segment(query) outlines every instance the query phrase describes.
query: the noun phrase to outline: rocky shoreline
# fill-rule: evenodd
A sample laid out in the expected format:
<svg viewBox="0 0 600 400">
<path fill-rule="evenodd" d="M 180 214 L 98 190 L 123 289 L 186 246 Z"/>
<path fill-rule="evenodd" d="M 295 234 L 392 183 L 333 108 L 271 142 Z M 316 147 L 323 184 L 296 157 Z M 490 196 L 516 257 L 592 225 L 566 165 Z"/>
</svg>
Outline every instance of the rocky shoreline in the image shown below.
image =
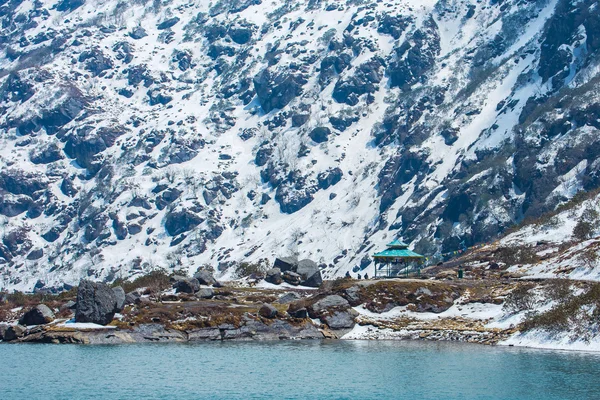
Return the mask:
<svg viewBox="0 0 600 400">
<path fill-rule="evenodd" d="M 180 274 L 151 273 L 132 281 L 115 282 L 111 287 L 105 283 L 82 280 L 77 287 L 59 294 L 40 293 L 27 295 L 22 293 L 0 294 L 0 340 L 7 343 L 66 343 L 99 344 L 223 341 L 252 341 L 341 339 L 346 340 L 411 340 L 458 341 L 491 345 L 499 344 L 550 348 L 599 350 L 596 310 L 600 307 L 600 283 L 554 279 L 542 280 L 522 280 L 500 269 L 485 268 L 477 264 L 466 267 L 464 279 L 458 279 L 453 268 L 429 267 L 418 278 L 322 280 L 316 264 L 290 258 L 276 261 L 276 267 L 261 274 L 253 273 L 234 281 L 218 282 L 209 270 L 200 269 L 191 277 Z"/>
<path fill-rule="evenodd" d="M 512 324 L 488 326 L 501 311 L 505 296 L 516 284 L 510 280 L 466 280 L 462 281 L 426 279 L 357 280 L 349 279 L 322 282 L 318 288 L 285 284 L 276 285 L 260 279 L 248 279 L 236 282 L 219 283 L 207 272 L 192 278 L 170 275 L 168 284 L 158 288 L 141 287 L 126 293 L 123 287 L 82 280 L 73 299 L 63 296 L 61 302 L 54 301 L 27 308 L 14 308 L 0 327 L 0 338 L 6 343 L 66 343 L 99 344 L 219 341 L 333 339 L 383 339 L 450 340 L 496 345 L 516 331 Z M 473 307 L 488 310 L 484 313 L 476 311 Z"/>
</svg>

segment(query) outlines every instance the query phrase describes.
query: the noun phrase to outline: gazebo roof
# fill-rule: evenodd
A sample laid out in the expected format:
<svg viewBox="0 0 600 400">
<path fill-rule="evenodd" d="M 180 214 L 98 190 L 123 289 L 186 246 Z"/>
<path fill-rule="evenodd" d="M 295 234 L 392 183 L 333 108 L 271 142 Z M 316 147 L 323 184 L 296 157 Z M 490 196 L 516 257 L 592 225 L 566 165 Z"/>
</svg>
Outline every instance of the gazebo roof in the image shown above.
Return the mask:
<svg viewBox="0 0 600 400">
<path fill-rule="evenodd" d="M 408 248 L 408 244 L 404 243 L 404 242 L 397 239 L 396 239 L 390 243 L 389 242 L 386 246 L 389 248 L 400 249 L 404 249 Z"/>
<path fill-rule="evenodd" d="M 409 245 L 397 239 L 387 244 L 387 249 L 377 253 L 372 256 L 375 258 L 395 258 L 416 259 L 420 259 L 425 257 L 407 248 Z"/>
<path fill-rule="evenodd" d="M 410 258 L 419 259 L 424 258 L 424 256 L 412 251 L 412 250 L 404 248 L 404 249 L 393 248 L 389 248 L 385 250 L 377 253 L 372 256 L 375 258 Z"/>
</svg>

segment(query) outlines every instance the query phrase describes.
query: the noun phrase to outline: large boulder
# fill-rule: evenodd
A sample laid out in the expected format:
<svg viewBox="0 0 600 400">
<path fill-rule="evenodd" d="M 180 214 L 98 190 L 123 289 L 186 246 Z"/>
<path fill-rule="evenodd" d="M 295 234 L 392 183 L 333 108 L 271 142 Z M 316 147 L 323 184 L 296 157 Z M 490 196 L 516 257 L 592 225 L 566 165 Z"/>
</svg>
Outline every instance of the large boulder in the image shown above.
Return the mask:
<svg viewBox="0 0 600 400">
<path fill-rule="evenodd" d="M 299 285 L 302 280 L 302 277 L 298 274 L 294 272 L 290 271 L 285 271 L 282 276 L 282 279 L 286 282 L 290 284 L 295 286 Z"/>
<path fill-rule="evenodd" d="M 213 297 L 214 295 L 214 290 L 210 288 L 201 288 L 196 294 L 197 297 L 204 299 L 209 299 Z"/>
<path fill-rule="evenodd" d="M 350 305 L 348 301 L 342 297 L 338 295 L 330 295 L 316 302 L 309 307 L 309 313 L 312 318 L 318 318 L 324 313 L 332 309 L 343 310 L 350 308 Z"/>
<path fill-rule="evenodd" d="M 359 315 L 359 313 L 353 309 L 349 309 L 345 311 L 335 311 L 330 315 L 326 315 L 321 318 L 329 327 L 331 329 L 337 330 L 338 329 L 350 329 L 354 327 L 355 321 L 355 317 Z"/>
<path fill-rule="evenodd" d="M 176 289 L 176 293 L 188 293 L 192 294 L 198 292 L 200 289 L 200 285 L 199 281 L 195 278 L 187 279 L 177 281 L 173 286 Z"/>
<path fill-rule="evenodd" d="M 147 36 L 147 32 L 146 31 L 143 27 L 139 26 L 137 26 L 133 28 L 129 34 L 130 37 L 136 40 L 142 39 L 143 38 Z"/>
<path fill-rule="evenodd" d="M 72 300 L 70 300 L 60 306 L 60 312 L 62 313 L 70 311 L 74 311 L 76 308 L 76 302 Z"/>
<path fill-rule="evenodd" d="M 1 323 L 0 324 L 0 340 L 4 340 L 4 337 L 5 333 L 9 326 L 7 325 L 9 324 Z"/>
<path fill-rule="evenodd" d="M 333 330 L 345 329 L 349 329 L 353 327 L 355 323 L 354 319 L 358 314 L 350 305 L 346 299 L 338 295 L 329 295 L 311 305 L 308 309 L 309 316 L 312 318 L 319 318 Z"/>
<path fill-rule="evenodd" d="M 277 303 L 284 304 L 291 303 L 301 299 L 302 297 L 299 293 L 295 292 L 288 292 L 279 297 L 276 301 Z"/>
<path fill-rule="evenodd" d="M 361 290 L 360 286 L 356 285 L 349 288 L 345 289 L 344 293 L 345 297 L 349 302 L 352 306 L 356 306 L 362 303 L 360 294 Z"/>
<path fill-rule="evenodd" d="M 121 312 L 123 309 L 125 305 L 126 301 L 126 295 L 124 290 L 121 286 L 113 287 L 113 291 L 115 295 L 116 299 L 115 313 L 116 312 Z"/>
<path fill-rule="evenodd" d="M 299 261 L 295 272 L 302 277 L 301 285 L 312 287 L 319 287 L 323 282 L 320 270 L 318 266 L 315 262 L 308 259 L 303 260 Z"/>
<path fill-rule="evenodd" d="M 327 141 L 330 134 L 331 134 L 331 130 L 327 127 L 315 127 L 309 134 L 310 138 L 317 143 L 323 143 Z"/>
<path fill-rule="evenodd" d="M 288 314 L 294 318 L 305 319 L 303 318 L 308 318 L 308 312 L 306 308 L 300 308 L 298 309 L 288 310 Z"/>
<path fill-rule="evenodd" d="M 278 268 L 272 268 L 267 271 L 265 275 L 265 281 L 273 284 L 278 285 L 282 283 L 283 281 L 281 273 L 281 270 Z"/>
<path fill-rule="evenodd" d="M 296 267 L 297 267 L 298 261 L 297 257 L 293 256 L 288 256 L 290 257 L 286 257 L 276 258 L 274 264 L 274 268 L 279 268 L 281 272 L 290 271 L 295 271 Z"/>
<path fill-rule="evenodd" d="M 194 276 L 194 278 L 198 280 L 198 282 L 202 285 L 212 286 L 216 284 L 217 284 L 217 282 L 213 275 L 210 271 L 204 270 L 199 270 Z"/>
<path fill-rule="evenodd" d="M 175 16 L 175 17 L 170 18 L 161 22 L 157 24 L 157 29 L 159 30 L 163 30 L 168 29 L 172 27 L 180 21 L 180 17 Z"/>
<path fill-rule="evenodd" d="M 276 317 L 278 312 L 276 308 L 273 306 L 269 304 L 263 304 L 259 310 L 259 315 L 263 316 L 261 317 L 272 319 Z"/>
<path fill-rule="evenodd" d="M 94 282 L 87 280 L 81 280 L 78 288 L 77 297 L 77 303 L 75 317 L 75 322 L 88 322 L 102 325 L 106 325 L 111 322 L 114 316 L 117 304 L 117 300 L 114 290 L 104 283 L 98 282 Z"/>
<path fill-rule="evenodd" d="M 49 307 L 44 304 L 39 304 L 28 311 L 23 315 L 19 321 L 20 324 L 25 326 L 46 324 L 51 322 L 55 319 L 55 315 Z"/>
<path fill-rule="evenodd" d="M 141 296 L 138 292 L 134 291 L 127 293 L 125 297 L 125 305 L 129 305 L 136 304 L 136 300 L 140 298 Z"/>
<path fill-rule="evenodd" d="M 200 217 L 194 213 L 188 210 L 182 210 L 178 211 L 172 211 L 167 214 L 165 221 L 165 228 L 167 232 L 170 236 L 176 236 L 180 234 L 188 231 L 194 228 L 203 222 L 204 220 Z"/>
<path fill-rule="evenodd" d="M 24 336 L 27 330 L 25 326 L 19 325 L 12 325 L 7 327 L 6 331 L 4 333 L 3 341 L 11 341 L 15 340 Z"/>
</svg>

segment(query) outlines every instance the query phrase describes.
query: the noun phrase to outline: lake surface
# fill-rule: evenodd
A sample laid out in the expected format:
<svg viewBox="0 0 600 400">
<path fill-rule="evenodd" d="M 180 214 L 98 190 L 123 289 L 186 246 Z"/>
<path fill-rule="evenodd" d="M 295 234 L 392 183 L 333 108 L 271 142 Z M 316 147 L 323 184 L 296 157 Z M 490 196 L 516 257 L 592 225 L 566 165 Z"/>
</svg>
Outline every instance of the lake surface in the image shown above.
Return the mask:
<svg viewBox="0 0 600 400">
<path fill-rule="evenodd" d="M 388 341 L 304 341 L 260 343 L 256 342 L 181 344 L 155 344 L 104 346 L 23 344 L 19 345 L 0 344 L 0 399 L 58 399 L 365 399 L 462 399 L 510 400 L 525 399 L 600 399 L 600 354 L 523 349 L 439 342 Z"/>
</svg>

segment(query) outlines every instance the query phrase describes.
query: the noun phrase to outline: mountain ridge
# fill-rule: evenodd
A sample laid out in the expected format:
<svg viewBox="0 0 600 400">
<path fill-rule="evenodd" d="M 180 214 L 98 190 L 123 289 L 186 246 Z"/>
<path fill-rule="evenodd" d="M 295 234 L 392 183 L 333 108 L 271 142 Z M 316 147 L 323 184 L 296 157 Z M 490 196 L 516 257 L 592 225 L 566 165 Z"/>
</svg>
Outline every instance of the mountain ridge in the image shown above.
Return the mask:
<svg viewBox="0 0 600 400">
<path fill-rule="evenodd" d="M 431 255 L 490 240 L 525 218 L 542 215 L 581 191 L 598 188 L 598 84 L 600 36 L 599 7 L 592 1 L 390 1 L 385 3 L 306 1 L 280 3 L 256 0 L 199 4 L 182 2 L 50 1 L 0 1 L 3 30 L 1 37 L 0 120 L 0 187 L 2 223 L 1 268 L 3 287 L 30 290 L 39 279 L 50 285 L 75 282 L 84 277 L 109 280 L 130 277 L 158 267 L 195 270 L 200 264 L 211 263 L 227 278 L 233 264 L 297 252 L 322 264 L 325 279 L 369 266 L 369 254 L 394 236 L 412 241 L 416 250 Z"/>
</svg>

